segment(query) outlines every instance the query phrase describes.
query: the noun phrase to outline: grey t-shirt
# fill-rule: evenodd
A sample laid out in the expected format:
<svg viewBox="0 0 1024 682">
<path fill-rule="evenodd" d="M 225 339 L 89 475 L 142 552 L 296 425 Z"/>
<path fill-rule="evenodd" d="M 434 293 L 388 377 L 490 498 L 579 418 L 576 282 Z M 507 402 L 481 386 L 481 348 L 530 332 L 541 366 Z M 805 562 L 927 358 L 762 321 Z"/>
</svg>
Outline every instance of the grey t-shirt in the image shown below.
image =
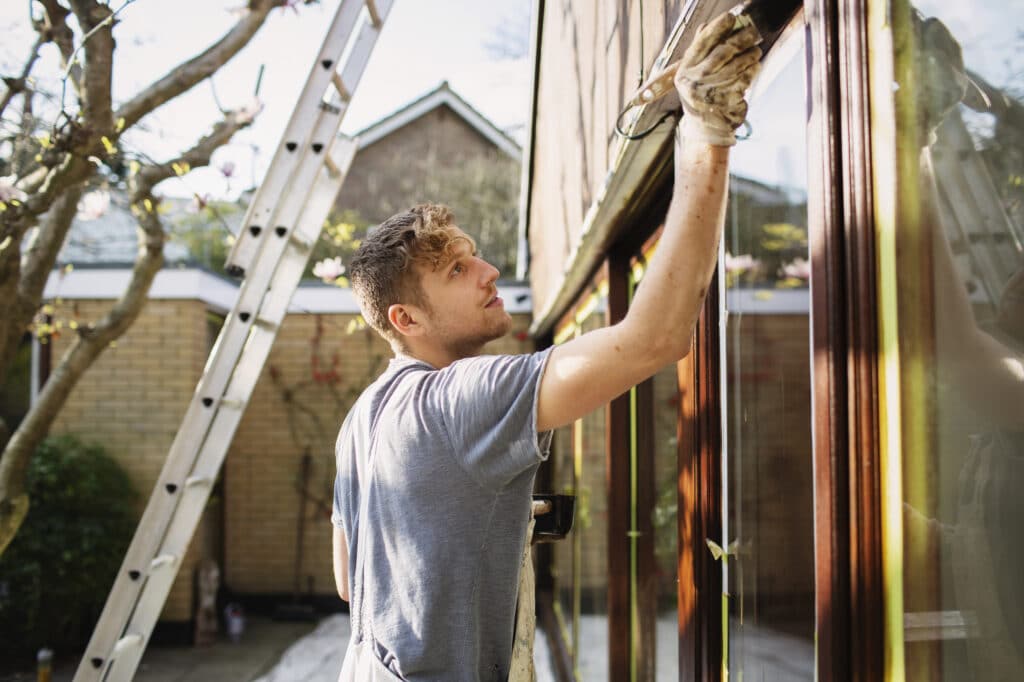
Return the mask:
<svg viewBox="0 0 1024 682">
<path fill-rule="evenodd" d="M 536 396 L 549 351 L 526 355 L 483 356 L 460 360 L 441 370 L 409 358 L 394 358 L 383 375 L 364 391 L 345 419 L 336 446 L 337 469 L 333 522 L 344 529 L 348 545 L 352 614 L 362 612 L 364 636 L 371 637 L 379 658 L 396 674 L 409 680 L 506 680 L 510 665 L 519 570 L 535 474 L 549 447 L 551 435 L 536 432 Z M 369 469 L 368 524 L 360 544 L 360 479 Z M 359 555 L 365 552 L 365 582 L 356 573 Z"/>
</svg>

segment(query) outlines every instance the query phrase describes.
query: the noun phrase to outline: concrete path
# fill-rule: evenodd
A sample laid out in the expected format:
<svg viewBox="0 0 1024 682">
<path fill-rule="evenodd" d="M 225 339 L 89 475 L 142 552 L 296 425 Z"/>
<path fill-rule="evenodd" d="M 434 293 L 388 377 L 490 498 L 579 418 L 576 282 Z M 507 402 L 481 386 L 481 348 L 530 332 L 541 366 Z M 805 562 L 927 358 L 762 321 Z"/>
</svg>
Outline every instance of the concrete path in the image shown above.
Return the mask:
<svg viewBox="0 0 1024 682">
<path fill-rule="evenodd" d="M 266 617 L 249 615 L 243 637 L 236 644 L 223 637 L 217 644 L 206 647 L 180 646 L 152 646 L 147 648 L 135 678 L 135 682 L 250 682 L 274 667 L 288 647 L 308 634 L 316 628 L 316 622 L 278 622 Z M 79 661 L 78 657 L 60 656 L 52 674 L 52 682 L 71 682 Z M 36 682 L 35 671 L 27 670 L 21 674 L 0 675 L 0 682 Z M 338 651 L 343 651 L 343 644 L 338 644 Z"/>
<path fill-rule="evenodd" d="M 335 614 L 315 623 L 278 622 L 262 616 L 248 616 L 245 633 L 239 642 L 234 643 L 224 639 L 209 647 L 148 647 L 135 678 L 137 682 L 336 682 L 350 634 L 348 614 Z M 535 657 L 538 682 L 554 682 L 552 663 L 545 637 L 539 631 L 535 641 Z M 78 663 L 77 659 L 60 660 L 53 672 L 52 682 L 71 682 Z M 0 675 L 0 682 L 35 682 L 34 672 L 27 671 L 21 674 Z"/>
<path fill-rule="evenodd" d="M 339 614 L 324 619 L 315 630 L 290 646 L 274 667 L 255 682 L 336 682 L 342 663 L 344 650 L 350 636 L 349 615 Z M 537 682 L 554 682 L 552 663 L 543 633 L 538 633 L 535 642 L 535 663 L 537 670 Z"/>
</svg>

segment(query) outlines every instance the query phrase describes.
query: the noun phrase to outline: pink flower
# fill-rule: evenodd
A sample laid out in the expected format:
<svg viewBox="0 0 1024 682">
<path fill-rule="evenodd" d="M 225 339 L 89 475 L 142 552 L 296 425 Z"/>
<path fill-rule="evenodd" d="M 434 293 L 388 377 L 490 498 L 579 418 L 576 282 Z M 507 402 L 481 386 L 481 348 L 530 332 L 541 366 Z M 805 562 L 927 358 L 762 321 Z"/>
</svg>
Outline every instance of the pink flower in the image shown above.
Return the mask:
<svg viewBox="0 0 1024 682">
<path fill-rule="evenodd" d="M 335 257 L 322 260 L 314 265 L 313 270 L 314 275 L 329 284 L 334 284 L 338 278 L 344 274 L 345 270 L 340 257 Z"/>
<path fill-rule="evenodd" d="M 0 177 L 0 201 L 6 202 L 12 200 L 25 201 L 28 196 L 14 185 L 15 176 L 11 175 L 10 176 Z"/>
<path fill-rule="evenodd" d="M 726 272 L 742 272 L 753 269 L 761 263 L 748 254 L 736 256 L 726 253 L 725 258 L 725 264 Z"/>
<path fill-rule="evenodd" d="M 786 276 L 805 280 L 809 280 L 810 276 L 810 265 L 807 260 L 797 257 L 793 262 L 783 265 L 783 271 Z"/>
<path fill-rule="evenodd" d="M 77 207 L 77 217 L 82 220 L 95 220 L 103 216 L 109 208 L 110 202 L 110 193 L 104 190 L 96 190 L 84 194 L 80 200 Z"/>
</svg>

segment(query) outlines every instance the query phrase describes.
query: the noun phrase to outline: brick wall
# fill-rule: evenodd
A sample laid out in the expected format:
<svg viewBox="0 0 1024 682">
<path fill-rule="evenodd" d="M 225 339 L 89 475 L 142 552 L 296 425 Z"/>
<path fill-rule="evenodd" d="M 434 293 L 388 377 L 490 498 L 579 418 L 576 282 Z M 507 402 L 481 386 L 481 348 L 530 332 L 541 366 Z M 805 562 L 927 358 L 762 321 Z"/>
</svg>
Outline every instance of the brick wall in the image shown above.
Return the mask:
<svg viewBox="0 0 1024 682">
<path fill-rule="evenodd" d="M 137 513 L 141 516 L 202 371 L 209 349 L 205 305 L 197 301 L 150 301 L 125 335 L 103 353 L 74 388 L 51 430 L 52 434 L 73 434 L 86 441 L 99 443 L 126 469 L 138 494 Z M 200 556 L 195 540 L 181 567 L 162 614 L 164 620 L 187 620 L 191 615 L 193 569 Z M 57 305 L 55 321 L 78 319 L 83 323 L 97 319 L 111 307 L 111 301 L 75 301 Z M 67 330 L 53 343 L 52 354 L 54 366 L 74 337 Z M 205 538 L 208 532 L 204 525 L 197 538 Z"/>
</svg>

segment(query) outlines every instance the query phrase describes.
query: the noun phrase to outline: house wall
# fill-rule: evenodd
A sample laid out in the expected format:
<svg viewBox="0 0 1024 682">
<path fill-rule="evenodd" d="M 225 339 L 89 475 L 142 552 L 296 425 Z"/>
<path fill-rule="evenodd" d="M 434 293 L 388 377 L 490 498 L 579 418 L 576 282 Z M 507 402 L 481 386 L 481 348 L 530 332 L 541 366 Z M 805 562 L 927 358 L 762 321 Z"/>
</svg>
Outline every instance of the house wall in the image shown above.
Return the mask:
<svg viewBox="0 0 1024 682">
<path fill-rule="evenodd" d="M 138 494 L 136 510 L 140 516 L 148 500 L 200 376 L 210 348 L 205 304 L 192 300 L 173 301 L 157 300 L 148 303 L 130 329 L 100 356 L 71 392 L 51 430 L 51 434 L 73 434 L 85 441 L 98 443 L 125 468 Z M 209 507 L 183 562 L 162 613 L 162 620 L 179 621 L 191 618 L 193 573 L 197 562 L 203 555 L 210 532 L 210 511 Z M 65 324 L 64 332 L 53 342 L 52 355 L 55 365 L 75 337 L 66 328 L 67 322 L 74 319 L 84 323 L 98 318 L 111 308 L 112 301 L 78 300 L 56 305 L 54 320 Z"/>
<path fill-rule="evenodd" d="M 605 180 L 617 142 L 613 127 L 624 101 L 638 87 L 640 68 L 649 69 L 686 3 L 681 0 L 664 0 L 643 3 L 641 23 L 641 3 L 600 0 L 596 2 L 564 1 L 543 3 L 544 8 L 535 109 L 530 210 L 528 216 L 534 310 L 544 310 L 549 298 L 555 295 L 567 256 L 577 241 L 585 213 Z"/>
<path fill-rule="evenodd" d="M 355 315 L 289 315 L 283 326 L 229 452 L 224 473 L 226 511 L 225 542 L 225 580 L 232 589 L 246 594 L 285 594 L 297 589 L 319 595 L 333 595 L 330 516 L 335 472 L 334 445 L 340 425 L 359 392 L 385 368 L 391 351 L 371 329 L 347 331 Z M 485 353 L 519 353 L 532 351 L 532 343 L 522 333 L 529 325 L 529 315 L 514 315 L 513 333 L 486 346 Z M 330 370 L 333 354 L 338 354 L 338 380 L 314 380 L 312 354 L 319 333 L 317 370 Z M 300 491 L 302 459 L 305 452 L 311 455 L 305 502 Z M 304 517 L 301 564 L 297 571 L 299 513 Z"/>
<path fill-rule="evenodd" d="M 371 223 L 378 223 L 398 212 L 425 201 L 453 203 L 443 196 L 444 187 L 436 188 L 442 195 L 429 190 L 438 168 L 455 168 L 471 159 L 508 159 L 507 155 L 451 109 L 442 105 L 357 152 L 334 206 L 334 211 L 354 210 Z"/>
</svg>

